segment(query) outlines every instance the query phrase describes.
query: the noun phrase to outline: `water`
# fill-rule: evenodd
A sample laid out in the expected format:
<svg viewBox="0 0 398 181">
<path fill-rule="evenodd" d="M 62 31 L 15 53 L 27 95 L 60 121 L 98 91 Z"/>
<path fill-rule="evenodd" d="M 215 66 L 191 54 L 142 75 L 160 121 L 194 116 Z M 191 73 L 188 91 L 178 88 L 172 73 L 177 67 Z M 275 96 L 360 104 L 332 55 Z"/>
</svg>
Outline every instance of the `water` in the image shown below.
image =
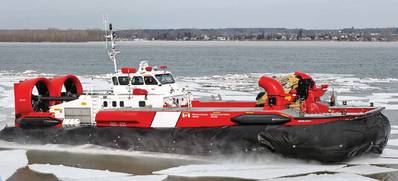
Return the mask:
<svg viewBox="0 0 398 181">
<path fill-rule="evenodd" d="M 166 64 L 179 76 L 196 76 L 253 73 L 276 73 L 298 71 L 313 73 L 354 74 L 360 77 L 371 77 L 375 78 L 398 77 L 398 43 L 332 42 L 119 42 L 121 53 L 119 57 L 119 66 L 137 66 L 140 60 L 148 60 L 157 65 Z M 113 70 L 111 62 L 106 60 L 106 53 L 104 44 L 100 42 L 93 43 L 0 43 L 0 59 L 1 65 L 0 70 L 13 70 L 17 71 L 34 70 L 38 72 L 61 74 L 72 73 L 80 75 L 109 73 Z"/>
<path fill-rule="evenodd" d="M 398 43 L 368 42 L 166 42 L 156 41 L 154 42 L 143 41 L 139 42 L 119 42 L 119 48 L 122 52 L 119 56 L 119 67 L 126 66 L 137 66 L 140 61 L 148 59 L 152 65 L 167 65 L 180 81 L 188 83 L 199 82 L 201 87 L 210 85 L 223 89 L 235 90 L 236 87 L 227 87 L 233 84 L 242 84 L 240 91 L 252 90 L 250 96 L 254 95 L 259 91 L 256 82 L 262 74 L 275 74 L 299 71 L 309 73 L 315 78 L 317 82 L 329 84 L 336 92 L 341 93 L 341 100 L 352 100 L 352 104 L 363 105 L 373 101 L 380 106 L 388 106 L 392 103 L 398 103 Z M 113 63 L 107 60 L 104 42 L 93 42 L 91 43 L 0 43 L 0 73 L 5 76 L 22 73 L 33 75 L 42 73 L 58 75 L 73 73 L 80 76 L 105 75 L 113 71 Z M 397 104 L 394 109 L 398 109 Z"/>
<path fill-rule="evenodd" d="M 137 66 L 141 60 L 149 60 L 150 64 L 157 65 L 167 65 L 182 85 L 187 86 L 192 91 L 196 98 L 207 99 L 212 95 L 221 94 L 224 100 L 253 100 L 259 89 L 257 85 L 258 78 L 263 75 L 278 75 L 289 72 L 300 71 L 310 73 L 318 84 L 326 83 L 337 92 L 339 102 L 346 100 L 352 105 L 368 105 L 372 101 L 377 106 L 383 106 L 387 108 L 385 112 L 393 125 L 391 139 L 386 157 L 398 158 L 398 142 L 393 140 L 398 139 L 398 43 L 334 42 L 119 42 L 121 53 L 119 57 L 119 66 Z M 112 63 L 107 61 L 104 43 L 97 42 L 93 43 L 0 43 L 0 129 L 5 123 L 13 125 L 13 83 L 25 79 L 38 76 L 47 76 L 62 75 L 72 73 L 78 75 L 82 81 L 86 90 L 90 87 L 102 89 L 107 88 L 109 74 L 113 69 Z M 172 162 L 166 159 L 156 158 L 158 154 L 153 154 L 151 158 L 127 154 L 130 158 L 113 155 L 103 156 L 104 149 L 94 147 L 95 153 L 81 153 L 81 149 L 68 148 L 69 154 L 61 153 L 66 150 L 63 146 L 49 145 L 43 148 L 26 145 L 8 145 L 0 142 L 0 148 L 37 150 L 28 152 L 29 164 L 38 163 L 62 164 L 71 166 L 96 169 L 108 169 L 114 171 L 137 174 L 150 174 L 155 171 L 181 165 L 197 164 L 199 162 L 190 160 Z M 12 178 L 16 180 L 31 177 L 37 180 L 54 180 L 56 176 L 45 174 L 39 174 L 26 167 L 17 172 Z M 284 159 L 268 154 L 266 159 L 249 159 L 248 163 L 272 165 L 297 164 L 296 160 Z M 372 159 L 368 162 L 394 168 L 398 168 L 396 161 L 379 158 Z M 370 175 L 370 177 L 382 180 L 394 180 L 398 175 L 396 171 L 385 174 Z M 356 160 L 350 164 L 365 164 L 369 160 L 364 158 Z M 242 168 L 241 160 L 234 158 L 232 162 Z M 313 164 L 299 161 L 299 166 L 305 166 Z M 94 162 L 96 155 L 102 158 Z M 206 168 L 202 168 L 201 172 L 209 172 Z M 220 159 L 222 163 L 231 158 Z M 123 166 L 134 168 L 130 171 Z M 203 163 L 215 163 L 207 160 Z M 246 155 L 240 157 L 246 159 Z"/>
</svg>

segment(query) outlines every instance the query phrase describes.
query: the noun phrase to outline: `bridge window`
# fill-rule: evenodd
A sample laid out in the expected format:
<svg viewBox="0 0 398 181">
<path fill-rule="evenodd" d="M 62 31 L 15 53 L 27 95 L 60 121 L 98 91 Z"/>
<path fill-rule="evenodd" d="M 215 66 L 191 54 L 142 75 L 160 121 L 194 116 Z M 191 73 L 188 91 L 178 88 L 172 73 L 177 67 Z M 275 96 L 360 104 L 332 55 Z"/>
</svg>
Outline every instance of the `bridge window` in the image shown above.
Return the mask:
<svg viewBox="0 0 398 181">
<path fill-rule="evenodd" d="M 120 101 L 119 104 L 120 107 L 124 107 L 124 101 Z"/>
<path fill-rule="evenodd" d="M 118 81 L 117 77 L 112 77 L 113 86 L 114 85 L 118 85 Z"/>
<path fill-rule="evenodd" d="M 129 81 L 130 83 L 129 78 L 128 76 L 120 76 L 119 78 L 118 76 L 119 84 L 122 85 L 129 85 Z"/>
<path fill-rule="evenodd" d="M 103 102 L 103 107 L 108 107 L 108 102 L 106 101 Z"/>
<path fill-rule="evenodd" d="M 155 75 L 157 79 L 158 79 L 161 84 L 170 84 L 175 83 L 174 79 L 172 75 L 168 73 L 164 74 L 159 74 Z"/>
<path fill-rule="evenodd" d="M 154 77 L 150 76 L 145 76 L 144 79 L 146 85 L 158 85 L 158 83 Z"/>
<path fill-rule="evenodd" d="M 117 107 L 117 102 L 116 101 L 112 101 L 112 105 L 113 107 Z"/>
<path fill-rule="evenodd" d="M 144 83 L 142 76 L 134 76 L 132 79 L 132 80 L 131 84 L 134 85 L 143 85 Z"/>
</svg>

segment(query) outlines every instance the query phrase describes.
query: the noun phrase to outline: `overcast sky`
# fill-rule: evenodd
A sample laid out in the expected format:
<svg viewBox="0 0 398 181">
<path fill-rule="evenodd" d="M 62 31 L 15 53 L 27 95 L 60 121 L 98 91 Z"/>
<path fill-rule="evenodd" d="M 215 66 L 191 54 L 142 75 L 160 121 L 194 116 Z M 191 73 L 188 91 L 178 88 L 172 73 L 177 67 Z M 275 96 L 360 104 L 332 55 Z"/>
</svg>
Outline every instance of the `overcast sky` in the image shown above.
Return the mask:
<svg viewBox="0 0 398 181">
<path fill-rule="evenodd" d="M 76 29 L 91 28 L 103 28 L 102 19 L 103 14 L 107 14 L 118 29 L 139 28 L 219 28 L 242 27 L 276 27 L 297 28 L 318 29 L 355 27 L 359 28 L 368 27 L 398 27 L 398 0 L 106 0 L 1 0 L 0 5 L 0 29 L 45 28 L 72 28 Z"/>
</svg>

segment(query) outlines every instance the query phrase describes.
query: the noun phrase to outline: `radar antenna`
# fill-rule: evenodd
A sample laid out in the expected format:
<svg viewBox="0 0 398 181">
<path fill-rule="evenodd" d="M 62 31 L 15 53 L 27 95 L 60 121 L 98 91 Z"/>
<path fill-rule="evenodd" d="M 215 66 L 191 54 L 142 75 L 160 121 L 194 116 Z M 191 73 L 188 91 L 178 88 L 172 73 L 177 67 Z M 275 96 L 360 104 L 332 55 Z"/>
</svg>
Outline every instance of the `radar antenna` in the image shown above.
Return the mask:
<svg viewBox="0 0 398 181">
<path fill-rule="evenodd" d="M 114 65 L 114 70 L 116 74 L 118 70 L 117 67 L 117 61 L 116 57 L 120 52 L 120 51 L 116 49 L 116 45 L 115 40 L 116 42 L 117 37 L 116 33 L 113 30 L 113 28 L 111 23 L 108 24 L 107 21 L 108 21 L 108 17 L 106 16 L 104 16 L 105 34 L 105 39 L 106 47 L 108 55 L 109 60 L 111 60 L 112 61 Z M 111 44 L 110 49 L 108 45 L 108 40 L 109 40 Z"/>
</svg>

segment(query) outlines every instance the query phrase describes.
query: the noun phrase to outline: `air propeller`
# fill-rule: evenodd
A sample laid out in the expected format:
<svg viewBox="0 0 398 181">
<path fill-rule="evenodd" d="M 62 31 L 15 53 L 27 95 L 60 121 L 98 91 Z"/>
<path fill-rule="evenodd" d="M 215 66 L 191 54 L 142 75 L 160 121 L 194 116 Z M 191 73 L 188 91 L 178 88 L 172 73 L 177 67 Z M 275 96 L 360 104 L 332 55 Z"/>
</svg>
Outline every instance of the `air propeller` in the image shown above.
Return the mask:
<svg viewBox="0 0 398 181">
<path fill-rule="evenodd" d="M 66 102 L 78 99 L 82 92 L 81 84 L 76 77 L 72 76 L 65 76 L 63 77 L 57 77 L 50 80 L 50 86 L 47 88 L 45 84 L 39 82 L 36 84 L 37 94 L 32 94 L 32 107 L 35 112 L 46 112 L 49 110 L 49 106 L 59 104 L 63 102 Z"/>
<path fill-rule="evenodd" d="M 61 96 L 66 97 L 64 96 L 68 97 L 72 97 L 77 98 L 79 95 L 76 85 L 73 81 L 72 79 L 67 79 L 64 84 L 63 86 L 65 91 L 63 92 L 61 92 Z"/>
<path fill-rule="evenodd" d="M 49 110 L 49 103 L 48 101 L 44 101 L 40 98 L 44 97 L 48 97 L 49 95 L 49 91 L 47 87 L 43 82 L 40 81 L 36 83 L 31 95 L 32 99 L 32 105 L 33 111 L 38 112 L 45 112 Z"/>
<path fill-rule="evenodd" d="M 67 75 L 65 76 L 61 76 L 48 79 L 49 78 L 40 77 L 33 79 L 25 80 L 14 84 L 15 110 L 15 125 L 18 127 L 26 128 L 47 127 L 58 126 L 62 121 L 54 117 L 49 111 L 51 106 L 65 102 L 75 100 L 79 98 L 79 96 L 83 94 L 83 89 L 80 81 L 75 75 Z"/>
</svg>

